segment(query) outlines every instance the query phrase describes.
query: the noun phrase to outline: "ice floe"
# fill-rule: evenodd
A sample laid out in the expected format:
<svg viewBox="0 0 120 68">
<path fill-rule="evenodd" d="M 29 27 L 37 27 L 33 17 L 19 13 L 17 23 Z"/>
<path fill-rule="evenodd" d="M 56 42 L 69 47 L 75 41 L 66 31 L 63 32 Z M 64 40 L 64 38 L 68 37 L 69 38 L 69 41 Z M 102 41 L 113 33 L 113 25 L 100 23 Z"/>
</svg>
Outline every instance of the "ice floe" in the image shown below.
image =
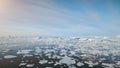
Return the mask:
<svg viewBox="0 0 120 68">
<path fill-rule="evenodd" d="M 76 63 L 75 60 L 71 60 L 73 59 L 67 56 L 66 56 L 64 57 L 58 62 L 63 63 L 64 63 L 68 65 L 75 64 Z"/>
<path fill-rule="evenodd" d="M 34 67 L 35 64 L 28 64 L 25 66 L 29 68 Z"/>
<path fill-rule="evenodd" d="M 10 59 L 15 58 L 18 56 L 11 55 L 7 55 L 3 57 L 6 59 Z"/>
<path fill-rule="evenodd" d="M 20 63 L 19 66 L 24 66 L 28 63 Z"/>
</svg>

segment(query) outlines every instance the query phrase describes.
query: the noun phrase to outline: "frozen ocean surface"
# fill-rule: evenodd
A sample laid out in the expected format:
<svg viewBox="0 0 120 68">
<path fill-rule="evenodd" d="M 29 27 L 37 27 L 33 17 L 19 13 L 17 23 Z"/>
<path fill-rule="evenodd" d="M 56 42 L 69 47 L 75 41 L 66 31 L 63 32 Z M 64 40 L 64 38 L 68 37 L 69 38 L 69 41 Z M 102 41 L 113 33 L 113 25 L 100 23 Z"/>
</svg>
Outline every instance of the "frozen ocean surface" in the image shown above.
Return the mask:
<svg viewBox="0 0 120 68">
<path fill-rule="evenodd" d="M 0 68 L 119 68 L 120 66 L 120 38 L 98 37 L 20 37 L 15 36 L 11 37 L 0 37 Z"/>
</svg>

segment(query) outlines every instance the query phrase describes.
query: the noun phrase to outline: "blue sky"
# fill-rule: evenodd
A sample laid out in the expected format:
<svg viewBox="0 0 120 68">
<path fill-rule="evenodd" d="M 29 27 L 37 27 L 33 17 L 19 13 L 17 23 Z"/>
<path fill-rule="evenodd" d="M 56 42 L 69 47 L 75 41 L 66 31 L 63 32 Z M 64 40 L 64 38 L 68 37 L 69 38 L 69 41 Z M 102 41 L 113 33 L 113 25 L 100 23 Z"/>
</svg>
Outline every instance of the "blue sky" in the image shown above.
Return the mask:
<svg viewBox="0 0 120 68">
<path fill-rule="evenodd" d="M 51 36 L 113 36 L 120 35 L 120 0 L 0 0 L 0 34 L 7 35 L 32 35 Z"/>
</svg>

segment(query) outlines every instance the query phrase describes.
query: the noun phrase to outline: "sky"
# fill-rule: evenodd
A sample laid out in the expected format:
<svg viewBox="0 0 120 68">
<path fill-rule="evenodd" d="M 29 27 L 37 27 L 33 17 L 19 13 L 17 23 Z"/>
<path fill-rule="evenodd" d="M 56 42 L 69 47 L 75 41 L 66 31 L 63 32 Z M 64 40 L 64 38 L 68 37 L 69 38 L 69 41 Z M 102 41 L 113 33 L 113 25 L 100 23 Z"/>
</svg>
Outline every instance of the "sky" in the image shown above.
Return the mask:
<svg viewBox="0 0 120 68">
<path fill-rule="evenodd" d="M 120 0 L 0 0 L 0 35 L 32 35 L 51 36 L 113 36 L 120 35 Z"/>
</svg>

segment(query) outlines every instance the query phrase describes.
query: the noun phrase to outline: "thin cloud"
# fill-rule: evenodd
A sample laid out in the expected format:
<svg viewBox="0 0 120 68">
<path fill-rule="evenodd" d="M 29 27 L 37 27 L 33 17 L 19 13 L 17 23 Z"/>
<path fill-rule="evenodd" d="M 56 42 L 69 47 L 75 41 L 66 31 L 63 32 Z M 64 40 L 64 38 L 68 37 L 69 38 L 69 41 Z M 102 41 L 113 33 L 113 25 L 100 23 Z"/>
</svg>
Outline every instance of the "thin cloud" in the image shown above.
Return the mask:
<svg viewBox="0 0 120 68">
<path fill-rule="evenodd" d="M 89 2 L 83 0 L 82 4 L 75 6 L 74 5 L 72 6 L 77 8 L 77 10 L 69 9 L 69 10 L 63 7 L 61 7 L 61 4 L 57 4 L 54 0 L 22 0 L 18 1 L 14 0 L 11 0 L 5 8 L 0 9 L 1 10 L 3 10 L 0 13 L 1 14 L 0 19 L 0 25 L 2 29 L 6 29 L 6 33 L 7 31 L 11 31 L 7 33 L 11 33 L 14 32 L 18 30 L 23 33 L 26 32 L 26 33 L 28 32 L 45 35 L 57 35 L 57 34 L 62 32 L 62 33 L 67 35 L 69 34 L 76 35 L 83 34 L 87 33 L 88 35 L 90 33 L 91 35 L 95 33 L 95 34 L 99 33 L 100 34 L 109 34 L 108 30 L 109 31 L 113 27 L 111 23 L 109 25 L 109 20 L 108 22 L 107 18 L 110 19 L 109 17 L 114 15 L 106 14 L 105 15 L 107 16 L 103 16 L 100 11 L 96 11 L 96 10 L 93 6 L 95 5 L 96 1 L 94 1 L 94 0 L 89 3 Z M 114 24 L 114 26 L 115 28 L 111 31 L 116 31 L 116 28 Z M 115 13 L 113 12 L 112 12 L 113 14 Z M 106 29 L 104 28 L 107 27 Z M 119 32 L 114 32 L 117 33 Z M 80 8 L 82 9 L 79 9 Z M 108 27 L 109 26 L 111 27 Z"/>
</svg>

